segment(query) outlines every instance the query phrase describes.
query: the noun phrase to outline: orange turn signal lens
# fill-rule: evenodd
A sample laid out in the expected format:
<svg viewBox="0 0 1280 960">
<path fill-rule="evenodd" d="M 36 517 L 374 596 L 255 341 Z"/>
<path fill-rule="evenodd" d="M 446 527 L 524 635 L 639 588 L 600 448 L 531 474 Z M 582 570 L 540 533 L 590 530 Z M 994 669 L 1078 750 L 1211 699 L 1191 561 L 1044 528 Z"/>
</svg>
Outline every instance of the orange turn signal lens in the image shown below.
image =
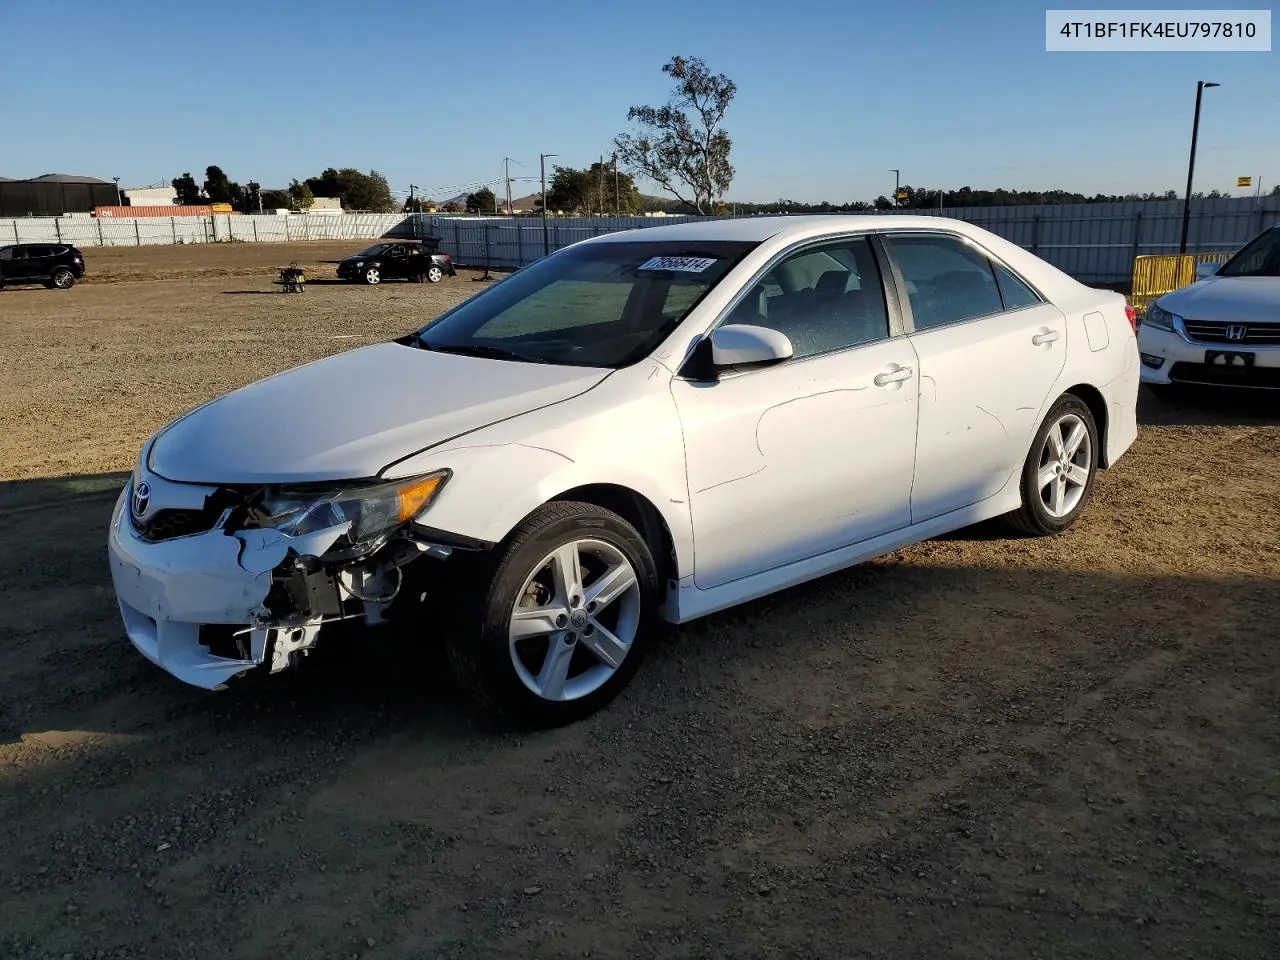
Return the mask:
<svg viewBox="0 0 1280 960">
<path fill-rule="evenodd" d="M 398 504 L 398 522 L 404 522 L 413 518 L 423 511 L 438 492 L 447 478 L 447 474 L 442 473 L 423 478 L 397 488 Z"/>
</svg>

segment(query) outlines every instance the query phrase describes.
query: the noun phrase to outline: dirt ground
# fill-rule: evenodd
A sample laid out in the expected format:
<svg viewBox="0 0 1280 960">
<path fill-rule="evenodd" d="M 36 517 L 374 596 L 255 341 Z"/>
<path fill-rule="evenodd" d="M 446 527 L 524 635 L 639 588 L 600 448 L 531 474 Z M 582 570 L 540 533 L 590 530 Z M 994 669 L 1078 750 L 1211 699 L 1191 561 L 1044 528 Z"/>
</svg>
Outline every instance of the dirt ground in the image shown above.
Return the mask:
<svg viewBox="0 0 1280 960">
<path fill-rule="evenodd" d="M 315 285 L 302 297 L 273 293 L 274 270 L 297 258 L 318 278 L 356 244 L 86 251 L 93 278 L 70 291 L 0 290 L 0 957 L 88 957 L 655 957 L 1262 958 L 1280 953 L 1280 400 L 1201 393 L 1165 401 L 1143 394 L 1139 442 L 1115 469 L 1100 475 L 1094 502 L 1079 525 L 1055 540 L 1011 539 L 995 526 L 965 531 L 679 629 L 611 708 L 578 726 L 530 736 L 493 729 L 456 693 L 436 646 L 425 638 L 365 639 L 319 652 L 299 673 L 255 694 L 207 694 L 176 682 L 130 649 L 115 612 L 103 544 L 111 504 L 142 440 L 176 413 L 218 393 L 296 363 L 402 332 L 481 287 L 468 275 L 436 285 Z"/>
</svg>

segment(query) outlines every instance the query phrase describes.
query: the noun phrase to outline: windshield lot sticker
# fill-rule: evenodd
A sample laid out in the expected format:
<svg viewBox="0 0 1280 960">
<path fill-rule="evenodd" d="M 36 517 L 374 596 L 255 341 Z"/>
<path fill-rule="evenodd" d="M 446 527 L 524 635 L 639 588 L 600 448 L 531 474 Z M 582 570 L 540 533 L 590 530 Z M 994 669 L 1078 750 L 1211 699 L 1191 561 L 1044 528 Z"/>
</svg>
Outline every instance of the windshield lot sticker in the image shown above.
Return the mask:
<svg viewBox="0 0 1280 960">
<path fill-rule="evenodd" d="M 686 257 L 670 256 L 656 256 L 640 265 L 637 269 L 643 271 L 668 271 L 694 273 L 701 273 L 717 262 L 715 258 Z"/>
</svg>

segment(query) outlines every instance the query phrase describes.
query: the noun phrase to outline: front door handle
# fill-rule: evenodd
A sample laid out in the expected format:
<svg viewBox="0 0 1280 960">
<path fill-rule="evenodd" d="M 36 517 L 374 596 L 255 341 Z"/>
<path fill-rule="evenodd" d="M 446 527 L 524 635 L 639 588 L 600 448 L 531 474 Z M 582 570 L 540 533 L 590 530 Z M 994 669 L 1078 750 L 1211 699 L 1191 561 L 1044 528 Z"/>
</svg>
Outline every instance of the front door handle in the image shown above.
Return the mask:
<svg viewBox="0 0 1280 960">
<path fill-rule="evenodd" d="M 878 386 L 885 386 L 904 381 L 910 378 L 913 374 L 912 368 L 908 366 L 903 366 L 889 372 L 882 373 L 875 376 L 873 382 Z"/>
<path fill-rule="evenodd" d="M 1045 344 L 1054 342 L 1058 340 L 1060 335 L 1058 331 L 1049 329 L 1035 334 L 1032 338 L 1033 345 L 1038 346 Z"/>
</svg>

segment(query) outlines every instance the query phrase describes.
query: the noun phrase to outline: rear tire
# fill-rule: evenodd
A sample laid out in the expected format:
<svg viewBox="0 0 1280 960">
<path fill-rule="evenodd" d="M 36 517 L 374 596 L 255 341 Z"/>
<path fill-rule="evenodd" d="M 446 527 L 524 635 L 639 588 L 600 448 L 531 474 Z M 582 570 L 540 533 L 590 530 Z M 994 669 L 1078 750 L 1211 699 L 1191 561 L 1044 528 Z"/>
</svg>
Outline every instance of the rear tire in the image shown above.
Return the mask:
<svg viewBox="0 0 1280 960">
<path fill-rule="evenodd" d="M 1077 520 L 1091 498 L 1100 450 L 1097 426 L 1087 404 L 1072 394 L 1065 394 L 1055 402 L 1035 436 L 1023 467 L 1021 482 L 1022 507 L 1006 515 L 1007 522 L 1016 530 L 1034 536 L 1050 536 L 1064 531 Z"/>
<path fill-rule="evenodd" d="M 656 633 L 659 581 L 653 556 L 642 536 L 620 516 L 588 502 L 552 502 L 541 507 L 473 570 L 463 569 L 447 643 L 450 660 L 461 684 L 486 709 L 523 726 L 552 727 L 578 720 L 605 706 L 631 681 Z"/>
<path fill-rule="evenodd" d="M 47 285 L 51 288 L 62 289 L 70 289 L 76 282 L 75 277 L 71 270 L 65 267 L 61 267 L 54 270 Z"/>
<path fill-rule="evenodd" d="M 439 283 L 443 279 L 444 273 L 441 267 L 434 264 L 428 268 L 425 275 L 428 282 L 433 283 Z"/>
</svg>

